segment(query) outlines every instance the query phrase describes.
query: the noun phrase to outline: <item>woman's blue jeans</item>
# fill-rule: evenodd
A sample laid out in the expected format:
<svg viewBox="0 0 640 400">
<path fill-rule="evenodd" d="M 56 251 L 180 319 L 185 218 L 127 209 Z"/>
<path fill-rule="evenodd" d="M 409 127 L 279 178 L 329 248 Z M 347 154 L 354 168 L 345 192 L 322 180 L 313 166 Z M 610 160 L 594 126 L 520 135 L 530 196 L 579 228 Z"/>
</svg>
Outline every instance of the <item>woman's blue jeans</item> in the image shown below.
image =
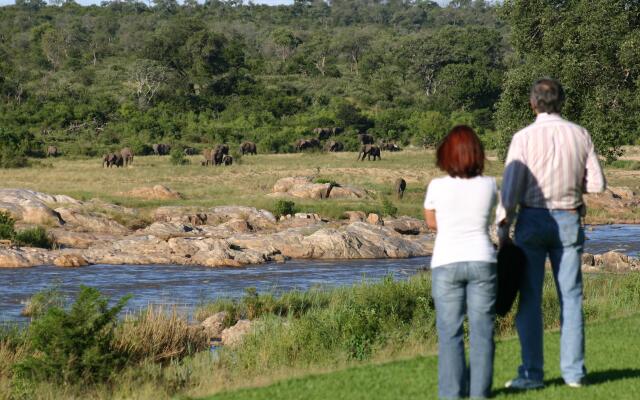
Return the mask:
<svg viewBox="0 0 640 400">
<path fill-rule="evenodd" d="M 432 270 L 432 293 L 436 308 L 436 320 L 439 342 L 439 359 L 438 364 L 439 394 L 440 398 L 452 399 L 465 397 L 482 398 L 489 397 L 492 385 L 494 353 L 495 349 L 494 341 L 495 303 L 497 284 L 496 267 L 495 263 L 479 262 L 460 262 L 438 267 Z M 467 368 L 465 360 L 463 323 L 466 311 L 468 315 L 470 332 L 469 368 Z"/>
</svg>

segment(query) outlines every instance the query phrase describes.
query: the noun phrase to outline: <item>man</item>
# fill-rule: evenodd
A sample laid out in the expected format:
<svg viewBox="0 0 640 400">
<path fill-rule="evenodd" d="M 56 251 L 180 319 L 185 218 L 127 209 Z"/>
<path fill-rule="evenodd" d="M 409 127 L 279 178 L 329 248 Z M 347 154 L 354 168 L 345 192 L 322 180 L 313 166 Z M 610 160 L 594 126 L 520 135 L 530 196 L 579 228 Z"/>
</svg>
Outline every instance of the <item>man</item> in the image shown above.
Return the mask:
<svg viewBox="0 0 640 400">
<path fill-rule="evenodd" d="M 583 386 L 586 373 L 584 358 L 583 293 L 581 266 L 584 236 L 581 220 L 585 210 L 582 194 L 604 191 L 606 183 L 590 135 L 585 129 L 562 118 L 560 113 L 564 100 L 564 92 L 560 83 L 552 79 L 539 79 L 532 87 L 530 99 L 531 108 L 537 116 L 535 122 L 514 135 L 508 153 L 501 191 L 502 208 L 497 213 L 500 243 L 508 242 L 509 228 L 520 206 L 515 231 L 515 242 L 525 253 L 527 261 L 523 278 L 520 284 L 520 301 L 516 319 L 516 325 L 520 341 L 522 362 L 516 378 L 506 383 L 505 387 L 517 389 L 533 389 L 543 387 L 543 329 L 541 305 L 545 260 L 549 256 L 561 307 L 561 369 L 564 381 L 570 388 Z"/>
</svg>

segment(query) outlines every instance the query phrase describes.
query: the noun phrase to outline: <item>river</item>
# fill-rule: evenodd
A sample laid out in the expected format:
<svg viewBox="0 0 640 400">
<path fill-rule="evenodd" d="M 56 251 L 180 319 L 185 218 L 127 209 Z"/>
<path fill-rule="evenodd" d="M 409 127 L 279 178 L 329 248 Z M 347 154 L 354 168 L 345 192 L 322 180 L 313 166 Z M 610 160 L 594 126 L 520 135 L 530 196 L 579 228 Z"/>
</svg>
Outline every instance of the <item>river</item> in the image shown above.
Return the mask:
<svg viewBox="0 0 640 400">
<path fill-rule="evenodd" d="M 108 296 L 116 299 L 129 293 L 134 295 L 128 304 L 128 310 L 139 310 L 150 304 L 171 304 L 187 311 L 199 304 L 221 297 L 237 298 L 243 294 L 245 288 L 254 287 L 260 292 L 274 291 L 301 290 L 316 286 L 331 286 L 348 285 L 364 281 L 377 281 L 390 274 L 396 279 L 404 279 L 429 266 L 430 257 L 407 259 L 354 260 L 321 261 L 317 260 L 294 260 L 281 264 L 274 263 L 240 268 L 212 268 L 189 266 L 160 266 L 156 265 L 136 266 L 127 265 L 119 266 L 95 265 L 77 269 L 68 269 L 46 266 L 23 269 L 0 269 L 0 321 L 25 321 L 19 314 L 25 303 L 34 293 L 54 285 L 66 296 L 71 297 L 81 284 L 95 287 Z M 587 228 L 585 252 L 600 253 L 616 250 L 636 257 L 640 256 L 640 225 L 605 225 Z"/>
</svg>

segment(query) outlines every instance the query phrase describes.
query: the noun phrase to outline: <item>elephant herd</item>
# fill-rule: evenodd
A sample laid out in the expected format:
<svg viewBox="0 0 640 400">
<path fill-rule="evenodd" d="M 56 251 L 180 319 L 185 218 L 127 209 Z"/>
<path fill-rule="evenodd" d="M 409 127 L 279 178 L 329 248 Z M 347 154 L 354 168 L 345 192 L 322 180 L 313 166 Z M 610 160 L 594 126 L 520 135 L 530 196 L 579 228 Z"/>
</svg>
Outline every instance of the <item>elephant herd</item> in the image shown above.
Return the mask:
<svg viewBox="0 0 640 400">
<path fill-rule="evenodd" d="M 334 139 L 329 140 L 332 136 L 336 136 L 344 132 L 344 129 L 340 127 L 335 127 L 331 128 L 314 128 L 313 133 L 317 136 L 314 138 L 302 138 L 295 141 L 294 146 L 295 150 L 299 152 L 311 150 L 318 150 L 322 148 L 327 152 L 339 152 L 344 150 L 344 144 Z M 381 151 L 389 151 L 391 152 L 400 151 L 401 149 L 396 143 L 382 140 L 376 145 L 373 135 L 366 133 L 359 133 L 358 139 L 361 144 L 360 150 L 358 154 L 358 160 L 381 160 Z M 320 142 L 326 140 L 324 147 Z"/>
<path fill-rule="evenodd" d="M 227 166 L 233 164 L 233 157 L 229 155 L 229 146 L 225 144 L 218 144 L 212 149 L 204 149 L 203 152 L 204 160 L 200 163 L 204 166 L 213 165 L 223 165 Z"/>
</svg>

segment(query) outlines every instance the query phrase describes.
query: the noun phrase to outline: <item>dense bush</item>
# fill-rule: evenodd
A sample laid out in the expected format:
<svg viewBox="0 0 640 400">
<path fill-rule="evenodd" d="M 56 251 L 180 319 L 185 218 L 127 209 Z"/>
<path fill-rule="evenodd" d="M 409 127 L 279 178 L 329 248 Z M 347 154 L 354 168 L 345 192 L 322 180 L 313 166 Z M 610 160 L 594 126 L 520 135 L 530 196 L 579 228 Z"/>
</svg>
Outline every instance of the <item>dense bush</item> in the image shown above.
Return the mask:
<svg viewBox="0 0 640 400">
<path fill-rule="evenodd" d="M 8 212 L 0 211 L 0 239 L 8 240 L 12 240 L 16 234 L 14 226 L 15 225 L 15 221 L 12 217 Z"/>
<path fill-rule="evenodd" d="M 273 212 L 276 217 L 291 215 L 295 214 L 296 208 L 295 202 L 288 200 L 281 199 L 276 201 L 273 208 Z"/>
<path fill-rule="evenodd" d="M 176 147 L 171 150 L 170 155 L 170 162 L 174 165 L 186 165 L 190 164 L 190 160 L 184 155 L 184 149 L 180 147 Z"/>
<path fill-rule="evenodd" d="M 82 286 L 76 300 L 69 309 L 53 306 L 31 323 L 28 335 L 29 344 L 35 352 L 15 366 L 17 379 L 23 383 L 47 381 L 59 384 L 71 384 L 79 382 L 103 382 L 110 378 L 112 374 L 125 365 L 126 355 L 114 347 L 114 336 L 118 315 L 128 300 L 128 297 L 121 299 L 112 307 L 108 307 L 109 300 L 103 296 L 95 289 Z"/>
<path fill-rule="evenodd" d="M 23 246 L 36 247 L 50 249 L 54 247 L 54 241 L 50 234 L 43 227 L 37 226 L 38 227 L 29 228 L 16 232 L 14 239 L 17 244 Z"/>
<path fill-rule="evenodd" d="M 25 134 L 26 133 L 19 134 L 0 127 L 0 168 L 16 168 L 25 167 L 29 165 L 27 158 L 27 154 L 29 150 L 29 135 Z"/>
</svg>

